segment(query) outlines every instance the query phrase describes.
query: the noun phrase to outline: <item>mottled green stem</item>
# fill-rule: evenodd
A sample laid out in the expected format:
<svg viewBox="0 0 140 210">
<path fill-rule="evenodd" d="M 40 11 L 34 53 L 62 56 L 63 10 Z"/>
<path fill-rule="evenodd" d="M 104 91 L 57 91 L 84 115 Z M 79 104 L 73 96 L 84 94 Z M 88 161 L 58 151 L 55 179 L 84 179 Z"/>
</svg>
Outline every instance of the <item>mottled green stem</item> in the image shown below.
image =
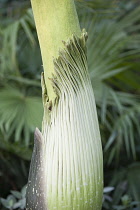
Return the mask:
<svg viewBox="0 0 140 210">
<path fill-rule="evenodd" d="M 62 46 L 62 40 L 67 41 L 72 35 L 73 34 L 79 36 L 81 35 L 81 32 L 77 15 L 75 8 L 74 1 L 72 0 L 31 0 L 34 15 L 40 46 L 42 56 L 44 72 L 45 82 L 47 89 L 47 94 L 49 98 L 49 102 L 50 100 L 53 103 L 56 96 L 53 89 L 50 78 L 52 78 L 52 73 L 54 73 L 53 57 L 58 57 L 58 54 L 59 50 Z"/>
</svg>

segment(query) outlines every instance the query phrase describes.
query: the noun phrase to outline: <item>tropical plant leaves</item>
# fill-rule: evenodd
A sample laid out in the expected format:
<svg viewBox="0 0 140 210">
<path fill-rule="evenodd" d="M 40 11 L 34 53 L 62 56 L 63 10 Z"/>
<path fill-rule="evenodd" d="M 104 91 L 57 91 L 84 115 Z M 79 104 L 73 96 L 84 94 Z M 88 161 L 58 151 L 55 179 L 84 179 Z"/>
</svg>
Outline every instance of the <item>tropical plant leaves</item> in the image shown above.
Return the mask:
<svg viewBox="0 0 140 210">
<path fill-rule="evenodd" d="M 130 92 L 134 90 L 132 89 L 140 85 L 137 78 L 137 72 L 139 67 L 133 60 L 137 55 L 137 59 L 140 58 L 139 42 L 139 39 L 134 39 L 138 35 L 139 38 L 139 28 L 140 14 L 140 6 L 133 11 L 128 13 L 125 17 L 116 15 L 116 12 L 113 19 L 105 15 L 102 16 L 88 11 L 88 16 L 80 14 L 82 24 L 87 23 L 84 27 L 89 31 L 88 50 L 89 70 L 95 94 L 96 101 L 99 108 L 99 115 L 102 123 L 108 130 L 110 134 L 105 144 L 105 152 L 109 153 L 108 160 L 109 165 L 113 160 L 115 156 L 117 161 L 119 160 L 119 156 L 122 151 L 124 152 L 124 147 L 128 157 L 132 156 L 136 159 L 136 137 L 135 132 L 139 133 L 138 118 L 140 111 L 140 99 L 136 94 L 127 93 L 128 87 Z M 87 3 L 91 2 L 94 6 L 94 1 L 87 1 Z M 128 75 L 131 75 L 128 81 L 127 79 Z M 119 91 L 119 88 L 124 91 L 125 92 Z M 120 81 L 124 81 L 121 85 Z M 101 138 L 106 138 L 106 135 Z M 135 44 L 131 44 L 135 41 Z M 130 84 L 130 78 L 132 81 Z"/>
<path fill-rule="evenodd" d="M 35 28 L 33 17 L 31 10 L 32 9 L 28 9 L 23 16 L 22 16 L 17 20 L 9 24 L 5 27 L 1 27 L 1 43 L 2 47 L 0 53 L 1 69 L 0 76 L 3 76 L 8 74 L 9 73 L 18 76 L 22 75 L 21 74 L 19 70 L 17 58 L 17 50 L 18 52 L 17 46 L 19 31 L 23 30 L 24 34 L 28 39 L 29 43 L 31 43 L 33 47 L 35 44 L 35 39 L 31 30 L 33 28 Z"/>
<path fill-rule="evenodd" d="M 0 144 L 0 154 L 2 150 L 5 154 L 5 152 L 9 152 L 9 153 L 17 156 L 18 157 L 24 159 L 22 160 L 26 160 L 30 161 L 32 152 L 32 149 L 29 148 L 25 146 L 25 144 L 24 142 L 21 146 L 21 141 L 19 142 L 13 142 L 5 141 L 1 135 Z M 33 139 L 33 136 L 31 136 L 30 141 L 31 139 L 30 143 Z"/>
<path fill-rule="evenodd" d="M 135 201 L 140 202 L 140 179 L 139 176 L 140 178 L 139 174 L 140 176 L 140 164 L 138 161 L 137 163 L 130 165 L 129 169 L 128 167 L 128 172 L 127 176 L 129 185 L 129 192 L 135 199 Z M 138 207 L 139 206 L 140 209 L 140 203 L 139 203 Z"/>
<path fill-rule="evenodd" d="M 78 11 L 81 25 L 81 28 L 86 28 L 89 34 L 88 45 L 88 52 L 89 68 L 97 104 L 101 132 L 104 151 L 104 164 L 106 170 L 107 162 L 110 166 L 105 173 L 105 182 L 112 181 L 109 185 L 115 187 L 112 197 L 113 203 L 110 203 L 106 209 L 113 209 L 115 204 L 115 209 L 120 209 L 119 203 L 121 203 L 121 195 L 125 197 L 125 193 L 129 194 L 136 201 L 140 199 L 139 196 L 139 166 L 133 165 L 127 168 L 128 162 L 133 161 L 132 156 L 138 160 L 140 149 L 139 143 L 140 133 L 139 125 L 140 101 L 139 95 L 140 91 L 139 79 L 140 39 L 139 31 L 140 27 L 140 9 L 138 0 L 129 1 L 97 0 L 77 0 Z M 0 81 L 1 85 L 0 98 L 0 136 L 1 160 L 6 153 L 3 165 L 7 165 L 6 171 L 20 179 L 17 183 L 23 183 L 23 172 L 20 168 L 16 170 L 20 164 L 13 159 L 14 154 L 25 160 L 29 160 L 31 155 L 31 149 L 24 146 L 33 142 L 33 131 L 36 126 L 40 127 L 42 118 L 42 106 L 41 97 L 33 97 L 39 95 L 37 89 L 40 85 L 41 59 L 35 31 L 35 26 L 31 9 L 29 7 L 29 1 L 14 1 L 11 16 L 9 16 L 9 10 L 4 8 L 9 8 L 9 2 L 2 0 L 0 4 L 1 19 L 0 26 L 0 42 L 1 46 L 0 53 Z M 5 88 L 5 84 L 14 84 L 14 87 Z M 6 163 L 7 154 L 11 155 Z M 115 169 L 119 161 L 120 166 Z M 123 171 L 118 170 L 121 167 Z M 117 161 L 114 163 L 115 157 Z"/>
<path fill-rule="evenodd" d="M 25 95 L 17 89 L 9 87 L 8 88 L 2 89 L 0 92 L 0 97 L 1 101 L 0 106 L 0 122 L 1 132 L 3 133 L 5 141 L 6 140 L 8 140 L 12 134 L 13 132 L 14 134 L 13 140 L 17 142 L 22 140 L 20 139 L 24 139 L 23 143 L 23 145 L 25 141 L 25 145 L 29 145 L 30 135 L 35 129 L 35 127 L 41 127 L 42 115 L 43 111 L 41 98 L 39 97 L 27 96 Z"/>
<path fill-rule="evenodd" d="M 135 163 L 131 164 L 126 168 L 122 167 L 122 168 L 118 170 L 114 170 L 114 172 L 110 175 L 112 176 L 111 181 L 109 184 L 109 185 L 114 187 L 114 189 L 113 193 L 111 197 L 111 201 L 107 204 L 110 204 L 110 208 L 108 207 L 104 209 L 130 209 L 134 210 L 135 208 L 138 209 L 139 209 L 140 205 L 140 191 L 139 184 L 140 178 L 139 180 L 140 168 L 140 163 L 138 162 Z"/>
</svg>

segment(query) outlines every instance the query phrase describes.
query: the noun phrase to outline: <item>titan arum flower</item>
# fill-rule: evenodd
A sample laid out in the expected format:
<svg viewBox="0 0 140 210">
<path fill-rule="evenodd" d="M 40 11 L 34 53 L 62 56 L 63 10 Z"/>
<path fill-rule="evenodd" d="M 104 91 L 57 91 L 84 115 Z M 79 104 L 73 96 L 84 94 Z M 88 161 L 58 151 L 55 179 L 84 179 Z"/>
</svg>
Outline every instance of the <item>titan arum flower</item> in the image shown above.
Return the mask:
<svg viewBox="0 0 140 210">
<path fill-rule="evenodd" d="M 27 191 L 27 210 L 87 210 L 100 210 L 102 205 L 103 172 L 102 153 L 101 143 L 95 101 L 90 79 L 88 73 L 87 63 L 86 44 L 87 34 L 85 30 L 81 31 L 78 20 L 77 14 L 75 9 L 74 0 L 31 0 L 36 26 L 40 45 L 43 63 L 44 73 L 42 73 L 42 93 L 44 109 L 44 114 L 41 133 L 37 128 L 35 134 L 35 142 L 31 163 Z"/>
</svg>

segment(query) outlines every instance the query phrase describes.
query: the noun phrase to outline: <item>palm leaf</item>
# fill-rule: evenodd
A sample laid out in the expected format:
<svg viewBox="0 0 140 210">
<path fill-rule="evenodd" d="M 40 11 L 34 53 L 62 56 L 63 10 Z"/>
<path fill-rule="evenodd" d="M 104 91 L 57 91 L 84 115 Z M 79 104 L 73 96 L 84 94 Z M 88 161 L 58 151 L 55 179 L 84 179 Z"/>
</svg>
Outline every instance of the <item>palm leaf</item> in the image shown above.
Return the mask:
<svg viewBox="0 0 140 210">
<path fill-rule="evenodd" d="M 99 116 L 101 120 L 101 127 L 105 126 L 110 134 L 106 142 L 105 151 L 110 151 L 110 155 L 108 157 L 108 163 L 112 161 L 114 157 L 119 158 L 123 146 L 125 146 L 126 151 L 128 156 L 132 155 L 135 159 L 136 155 L 136 148 L 135 150 L 136 139 L 135 132 L 139 133 L 138 130 L 137 121 L 139 112 L 139 101 L 137 95 L 118 91 L 121 86 L 120 82 L 117 78 L 123 80 L 122 90 L 127 91 L 128 84 L 131 92 L 133 87 L 134 86 L 130 87 L 129 81 L 127 81 L 126 76 L 130 75 L 128 72 L 131 73 L 131 79 L 138 86 L 138 82 L 133 78 L 138 76 L 131 70 L 135 69 L 139 69 L 133 59 L 140 57 L 139 43 L 139 39 L 134 37 L 139 33 L 139 26 L 137 22 L 139 23 L 140 17 L 140 6 L 133 11 L 124 16 L 118 16 L 114 10 L 114 17 L 112 18 L 104 15 L 102 16 L 89 11 L 90 15 L 84 15 L 87 14 L 83 12 L 83 16 L 80 12 L 81 23 L 89 32 L 88 49 L 89 69 L 95 94 L 97 104 L 99 108 Z M 102 131 L 103 139 L 106 138 L 106 134 L 104 137 L 104 131 Z M 135 45 L 131 44 L 134 43 L 134 39 L 136 40 Z M 94 5 L 94 1 L 90 2 Z M 86 1 L 88 3 L 91 1 Z M 114 89 L 110 86 L 112 85 Z"/>
<path fill-rule="evenodd" d="M 2 47 L 0 53 L 1 68 L 1 72 L 0 75 L 2 76 L 6 75 L 10 73 L 14 75 L 21 76 L 19 71 L 17 57 L 17 48 L 18 36 L 20 31 L 23 31 L 24 35 L 22 35 L 23 38 L 27 37 L 30 44 L 31 42 L 32 46 L 32 48 L 35 44 L 35 39 L 33 34 L 31 30 L 33 28 L 35 28 L 34 22 L 32 14 L 31 9 L 28 9 L 19 19 L 9 24 L 5 27 L 1 26 L 1 43 Z"/>
<path fill-rule="evenodd" d="M 10 136 L 14 133 L 14 138 L 16 142 L 21 141 L 19 140 L 24 139 L 23 143 L 26 145 L 29 145 L 30 139 L 30 134 L 35 131 L 34 130 L 36 126 L 39 127 L 41 126 L 42 114 L 42 105 L 41 98 L 39 97 L 27 96 L 18 90 L 17 89 L 8 87 L 9 88 L 2 89 L 0 92 L 1 103 L 0 104 L 0 114 L 1 118 L 0 123 L 1 130 L 3 134 L 5 139 L 8 140 Z M 23 137 L 22 135 L 23 132 Z"/>
<path fill-rule="evenodd" d="M 117 150 L 121 151 L 122 145 L 119 140 L 120 139 L 124 140 L 124 144 L 126 148 L 127 154 L 129 156 L 132 154 L 133 157 L 136 158 L 136 149 L 135 144 L 136 142 L 134 132 L 134 128 L 137 130 L 139 130 L 139 126 L 137 120 L 135 120 L 140 112 L 140 105 L 138 104 L 137 104 L 131 108 L 127 108 L 116 120 L 114 124 L 114 127 L 109 139 L 105 147 L 105 151 L 107 151 L 110 147 L 113 144 L 116 149 Z M 115 145 L 112 143 L 116 142 Z"/>
</svg>

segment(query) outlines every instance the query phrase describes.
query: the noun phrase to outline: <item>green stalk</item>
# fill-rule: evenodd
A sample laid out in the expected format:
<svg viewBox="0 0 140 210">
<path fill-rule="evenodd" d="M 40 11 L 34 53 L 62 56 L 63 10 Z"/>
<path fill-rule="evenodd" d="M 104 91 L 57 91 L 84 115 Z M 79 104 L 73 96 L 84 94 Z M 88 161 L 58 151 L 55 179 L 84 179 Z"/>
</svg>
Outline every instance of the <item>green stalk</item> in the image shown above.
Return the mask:
<svg viewBox="0 0 140 210">
<path fill-rule="evenodd" d="M 36 210 L 34 209 L 51 210 L 55 209 L 58 210 L 100 210 L 102 205 L 103 177 L 103 166 L 101 142 L 94 96 L 88 72 L 87 65 L 86 44 L 87 34 L 84 30 L 81 33 L 75 8 L 73 0 L 32 0 L 32 5 L 40 44 L 44 70 L 44 74 L 42 74 L 42 91 L 44 110 L 44 116 L 42 126 L 42 134 L 37 128 L 35 132 L 35 142 L 31 163 L 27 191 L 27 210 Z"/>
<path fill-rule="evenodd" d="M 80 36 L 81 32 L 77 15 L 75 8 L 74 2 L 71 0 L 31 0 L 32 7 L 36 25 L 40 46 L 42 57 L 44 72 L 45 82 L 47 89 L 47 94 L 49 98 L 49 102 L 50 101 L 54 102 L 56 95 L 53 90 L 53 88 L 51 82 L 48 78 L 52 78 L 52 73 L 56 73 L 54 71 L 53 59 L 54 57 L 58 57 L 59 51 L 59 49 L 63 47 L 62 40 L 66 41 L 70 38 L 72 34 L 79 36 Z"/>
</svg>

